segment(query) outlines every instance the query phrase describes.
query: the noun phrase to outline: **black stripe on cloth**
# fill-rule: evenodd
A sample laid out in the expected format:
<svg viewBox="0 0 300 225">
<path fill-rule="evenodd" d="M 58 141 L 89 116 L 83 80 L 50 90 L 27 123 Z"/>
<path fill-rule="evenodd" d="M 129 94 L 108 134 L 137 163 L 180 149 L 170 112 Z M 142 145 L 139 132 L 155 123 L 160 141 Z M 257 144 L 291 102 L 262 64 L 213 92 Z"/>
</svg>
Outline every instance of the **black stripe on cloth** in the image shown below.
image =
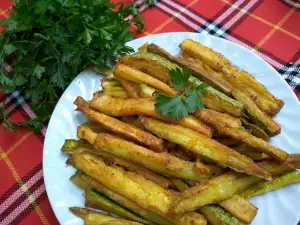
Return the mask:
<svg viewBox="0 0 300 225">
<path fill-rule="evenodd" d="M 223 38 L 225 38 L 229 35 L 229 31 L 228 30 L 223 28 L 222 25 L 216 23 L 212 20 L 207 20 L 207 22 L 201 26 L 198 30 L 199 33 L 206 31 L 208 34 Z"/>
<path fill-rule="evenodd" d="M 280 2 L 286 6 L 290 8 L 293 7 L 295 7 L 295 10 L 300 11 L 300 2 L 296 0 L 288 0 L 290 1 L 286 0 L 281 0 L 278 2 Z"/>
<path fill-rule="evenodd" d="M 290 86 L 299 92 L 300 90 L 300 51 L 298 51 L 294 57 L 293 56 L 289 63 L 285 64 L 279 71 L 279 72 L 287 82 Z"/>
</svg>

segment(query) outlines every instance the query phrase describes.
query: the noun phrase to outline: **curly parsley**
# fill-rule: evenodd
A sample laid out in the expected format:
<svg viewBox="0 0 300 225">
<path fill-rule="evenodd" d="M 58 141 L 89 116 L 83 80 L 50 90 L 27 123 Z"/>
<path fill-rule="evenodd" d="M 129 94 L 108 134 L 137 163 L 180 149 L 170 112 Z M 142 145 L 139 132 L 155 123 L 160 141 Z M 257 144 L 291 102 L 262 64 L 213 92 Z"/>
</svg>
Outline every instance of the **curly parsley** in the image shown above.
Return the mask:
<svg viewBox="0 0 300 225">
<path fill-rule="evenodd" d="M 78 73 L 93 64 L 100 68 L 106 67 L 108 61 L 113 65 L 118 56 L 134 52 L 130 47 L 125 46 L 126 42 L 132 39 L 132 34 L 129 28 L 133 23 L 140 32 L 143 28 L 143 18 L 140 17 L 139 12 L 134 3 L 126 6 L 120 4 L 118 8 L 108 0 L 15 0 L 10 19 L 0 19 L 0 25 L 5 29 L 0 38 L 0 62 L 2 66 L 0 70 L 0 89 L 8 95 L 17 89 L 21 89 L 25 94 L 26 100 L 37 115 L 37 119 L 18 123 L 10 120 L 7 116 L 3 107 L 0 119 L 2 119 L 4 128 L 12 129 L 17 126 L 28 126 L 35 130 L 39 130 L 44 122 L 48 120 L 58 99 L 65 89 Z M 8 62 L 14 70 L 7 72 L 4 68 L 4 62 Z M 125 19 L 131 14 L 135 15 L 131 21 Z"/>
</svg>

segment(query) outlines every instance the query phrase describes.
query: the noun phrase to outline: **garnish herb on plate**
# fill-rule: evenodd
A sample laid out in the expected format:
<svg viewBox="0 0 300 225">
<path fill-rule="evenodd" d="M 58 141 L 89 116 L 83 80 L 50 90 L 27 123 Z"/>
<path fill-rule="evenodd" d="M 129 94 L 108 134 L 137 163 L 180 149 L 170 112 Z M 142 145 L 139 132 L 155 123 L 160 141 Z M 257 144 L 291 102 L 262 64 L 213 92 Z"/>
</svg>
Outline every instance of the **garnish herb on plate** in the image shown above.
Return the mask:
<svg viewBox="0 0 300 225">
<path fill-rule="evenodd" d="M 134 3 L 124 6 L 117 7 L 108 0 L 15 0 L 10 18 L 0 20 L 0 25 L 5 29 L 0 38 L 0 62 L 2 66 L 0 72 L 0 88 L 5 94 L 9 94 L 18 89 L 24 94 L 26 101 L 37 115 L 35 119 L 20 123 L 10 120 L 7 116 L 6 110 L 3 106 L 0 115 L 4 128 L 12 130 L 18 126 L 28 126 L 37 132 L 49 118 L 58 99 L 65 89 L 78 73 L 93 64 L 100 68 L 106 67 L 108 62 L 113 65 L 118 56 L 134 52 L 131 48 L 124 46 L 126 42 L 132 39 L 132 34 L 129 29 L 130 25 L 135 25 L 138 31 L 143 30 L 143 19 Z M 9 63 L 13 70 L 9 72 L 5 69 L 5 63 Z M 131 21 L 125 19 L 131 14 L 135 15 Z"/>
<path fill-rule="evenodd" d="M 204 106 L 201 100 L 201 97 L 207 86 L 204 82 L 200 85 L 196 85 L 189 81 L 193 71 L 186 67 L 181 68 L 183 69 L 176 68 L 178 69 L 169 70 L 169 75 L 171 79 L 173 86 L 178 92 L 175 96 L 167 96 L 162 94 L 158 94 L 156 101 L 155 108 L 156 112 L 168 117 L 174 120 L 178 120 L 187 115 L 194 112 L 197 108 L 203 110 Z"/>
</svg>

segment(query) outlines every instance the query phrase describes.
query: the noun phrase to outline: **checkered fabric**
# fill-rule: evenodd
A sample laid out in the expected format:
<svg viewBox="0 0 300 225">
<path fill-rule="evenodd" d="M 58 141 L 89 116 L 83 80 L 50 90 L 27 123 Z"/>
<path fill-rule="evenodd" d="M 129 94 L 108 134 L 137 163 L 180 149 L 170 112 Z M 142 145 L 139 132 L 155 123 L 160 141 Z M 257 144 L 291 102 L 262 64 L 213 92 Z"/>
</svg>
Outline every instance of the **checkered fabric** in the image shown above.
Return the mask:
<svg viewBox="0 0 300 225">
<path fill-rule="evenodd" d="M 141 34 L 137 34 L 136 37 L 166 32 L 185 31 L 205 33 L 227 39 L 244 46 L 259 55 L 276 69 L 283 77 L 295 92 L 300 100 L 300 4 L 299 0 L 192 0 L 160 0 L 153 6 L 144 5 L 143 0 L 138 0 L 139 7 L 146 20 L 146 31 Z M 43 128 L 39 134 L 35 134 L 26 128 L 22 128 L 16 132 L 6 132 L 0 126 L 0 225 L 7 225 L 26 224 L 30 225 L 49 224 L 54 225 L 58 224 L 48 201 L 43 180 L 42 167 L 42 153 L 43 143 L 46 127 Z M 3 93 L 0 93 L 0 108 L 4 105 L 8 109 L 9 115 L 13 120 L 20 121 L 36 116 L 25 102 L 22 92 L 16 91 L 3 102 Z M 7 17 L 11 3 L 7 0 L 0 0 L 0 13 L 2 17 Z"/>
</svg>

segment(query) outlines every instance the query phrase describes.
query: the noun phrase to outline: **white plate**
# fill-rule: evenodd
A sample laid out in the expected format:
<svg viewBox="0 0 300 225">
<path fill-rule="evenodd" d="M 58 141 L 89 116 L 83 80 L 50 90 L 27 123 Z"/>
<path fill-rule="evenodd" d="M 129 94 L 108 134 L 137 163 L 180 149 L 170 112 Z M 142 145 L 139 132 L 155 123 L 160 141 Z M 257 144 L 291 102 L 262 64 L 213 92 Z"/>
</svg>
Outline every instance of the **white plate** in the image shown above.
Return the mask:
<svg viewBox="0 0 300 225">
<path fill-rule="evenodd" d="M 72 206 L 84 206 L 84 200 L 82 196 L 82 191 L 70 182 L 69 178 L 76 170 L 70 166 L 66 166 L 65 162 L 67 157 L 59 151 L 66 138 L 76 138 L 76 127 L 86 121 L 82 114 L 74 111 L 75 108 L 73 102 L 77 96 L 81 96 L 87 100 L 91 99 L 94 92 L 99 90 L 101 77 L 90 71 L 86 71 L 79 74 L 66 90 L 60 99 L 53 113 L 48 127 L 44 145 L 43 164 L 44 176 L 46 188 L 51 205 L 59 222 L 64 225 L 71 224 L 82 225 L 83 221 L 69 212 L 68 208 Z M 128 45 L 137 50 L 138 47 L 147 42 L 157 44 L 176 56 L 179 52 L 179 43 L 185 39 L 190 38 L 216 50 L 225 55 L 228 59 L 239 67 L 246 70 L 255 76 L 270 91 L 285 102 L 284 107 L 276 117 L 275 120 L 281 124 L 282 128 L 281 134 L 271 139 L 271 143 L 276 146 L 285 150 L 290 153 L 300 153 L 299 143 L 300 137 L 300 106 L 296 97 L 291 89 L 281 76 L 268 64 L 258 56 L 245 48 L 226 40 L 212 36 L 185 32 L 187 33 L 167 33 L 144 37 L 129 42 Z M 259 208 L 258 214 L 252 223 L 254 225 L 296 225 L 300 217 L 300 184 L 295 184 L 284 188 L 277 191 L 253 198 L 251 201 Z"/>
</svg>

